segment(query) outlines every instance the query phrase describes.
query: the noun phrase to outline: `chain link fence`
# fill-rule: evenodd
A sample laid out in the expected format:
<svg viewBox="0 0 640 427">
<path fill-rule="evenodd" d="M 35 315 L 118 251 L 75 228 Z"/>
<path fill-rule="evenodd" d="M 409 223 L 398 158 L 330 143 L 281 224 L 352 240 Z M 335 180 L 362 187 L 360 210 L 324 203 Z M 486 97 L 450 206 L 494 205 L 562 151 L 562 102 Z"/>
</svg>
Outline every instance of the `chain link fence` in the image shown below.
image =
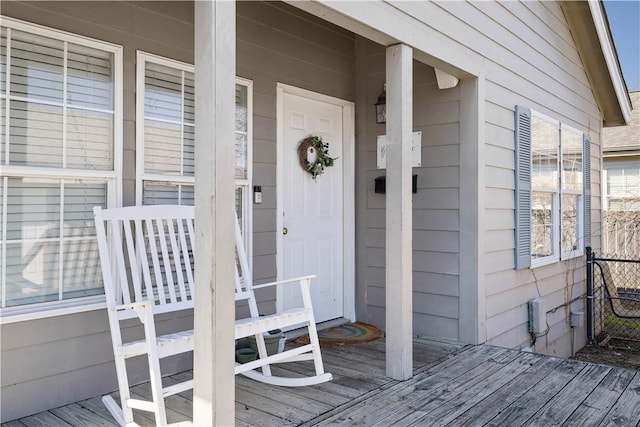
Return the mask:
<svg viewBox="0 0 640 427">
<path fill-rule="evenodd" d="M 637 342 L 640 349 L 640 260 L 621 259 L 598 257 L 588 249 L 587 266 L 588 276 L 587 280 L 590 318 L 588 325 L 590 335 L 588 340 L 592 343 L 605 344 L 611 339 Z"/>
</svg>

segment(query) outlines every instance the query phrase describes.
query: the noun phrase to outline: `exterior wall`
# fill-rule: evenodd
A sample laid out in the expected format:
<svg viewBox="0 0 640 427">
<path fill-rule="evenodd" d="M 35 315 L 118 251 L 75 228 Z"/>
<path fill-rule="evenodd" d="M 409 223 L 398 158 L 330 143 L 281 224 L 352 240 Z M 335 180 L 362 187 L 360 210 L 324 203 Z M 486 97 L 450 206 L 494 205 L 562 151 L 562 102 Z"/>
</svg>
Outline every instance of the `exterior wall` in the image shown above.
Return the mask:
<svg viewBox="0 0 640 427">
<path fill-rule="evenodd" d="M 584 311 L 584 257 L 521 271 L 514 270 L 514 108 L 520 105 L 539 111 L 586 133 L 592 139 L 591 158 L 592 248 L 600 249 L 601 199 L 600 166 L 601 162 L 600 136 L 602 125 L 602 116 L 561 6 L 555 2 L 375 2 L 365 13 L 349 2 L 326 2 L 324 12 L 348 15 L 352 21 L 344 20 L 344 25 L 370 38 L 391 44 L 401 42 L 414 46 L 415 57 L 465 78 L 470 74 L 477 77 L 480 99 L 484 100 L 478 111 L 481 118 L 479 151 L 477 231 L 467 222 L 458 229 L 476 233 L 478 261 L 475 285 L 471 276 L 459 285 L 458 297 L 461 304 L 468 291 L 478 290 L 476 341 L 516 348 L 532 347 L 534 351 L 567 356 L 584 345 L 586 338 L 585 327 L 570 328 L 570 311 Z M 541 296 L 545 301 L 549 331 L 532 345 L 528 331 L 527 300 Z M 360 262 L 375 268 L 381 264 L 380 251 L 372 250 Z M 472 322 L 459 322 L 459 337 L 465 328 L 476 327 Z M 374 217 L 382 212 L 374 207 L 367 214 Z M 382 273 L 376 272 L 372 282 L 380 283 Z M 369 297 L 367 292 L 376 288 L 370 285 L 359 297 Z M 368 236 L 361 226 L 357 234 L 360 238 Z M 470 203 L 461 190 L 460 203 Z M 468 130 L 469 124 L 460 121 L 460 129 Z M 381 297 L 374 310 L 381 312 Z M 416 311 L 428 306 L 417 302 Z M 371 224 L 381 224 L 381 218 L 374 218 Z M 461 162 L 474 161 L 461 155 Z M 461 98 L 460 105 L 467 105 Z"/>
<path fill-rule="evenodd" d="M 481 289 L 477 341 L 514 348 L 531 346 L 527 325 L 527 300 L 538 296 L 545 299 L 549 332 L 534 345 L 534 351 L 565 356 L 585 344 L 585 329 L 569 327 L 569 310 L 583 310 L 581 298 L 571 306 L 570 301 L 584 294 L 584 257 L 530 270 L 514 271 L 514 106 L 523 105 L 544 113 L 585 132 L 592 138 L 592 247 L 600 249 L 600 135 L 602 118 L 560 6 L 555 2 L 377 2 L 351 13 L 365 24 L 375 16 L 382 22 L 378 27 L 399 40 L 415 40 L 416 46 L 433 41 L 434 64 L 477 70 L 482 89 L 480 160 L 478 226 L 460 223 L 460 211 L 470 201 L 461 189 L 461 111 L 466 104 L 461 89 L 437 90 L 432 68 L 416 61 L 414 65 L 414 130 L 422 130 L 422 167 L 413 170 L 418 176 L 418 192 L 414 197 L 414 334 L 462 340 L 462 298 L 469 289 Z M 276 82 L 280 82 L 357 102 L 356 186 L 357 288 L 357 317 L 384 328 L 384 196 L 373 193 L 373 179 L 385 173 L 375 169 L 376 135 L 384 133 L 384 126 L 375 124 L 373 107 L 384 81 L 384 48 L 282 3 L 237 2 L 237 75 L 254 81 L 254 184 L 263 187 L 263 204 L 254 206 L 254 279 L 265 282 L 276 277 Z M 2 421 L 115 389 L 105 312 L 97 311 L 2 326 Z M 135 55 L 136 49 L 193 63 L 193 4 L 189 2 L 18 2 L 7 0 L 2 3 L 2 14 L 122 45 L 124 46 L 125 129 L 124 205 L 134 204 L 135 160 Z M 478 235 L 477 283 L 460 283 L 462 230 Z M 265 309 L 273 308 L 274 294 L 261 295 Z M 335 7 L 354 7 L 351 2 L 335 2 Z M 429 53 L 425 56 L 416 50 L 416 55 L 429 63 Z"/>
<path fill-rule="evenodd" d="M 0 414 L 2 422 L 8 420 L 113 390 L 117 388 L 106 310 L 89 312 L 2 325 L 0 337 L 1 381 L 2 386 Z M 2 1 L 2 14 L 29 22 L 63 30 L 124 46 L 124 120 L 123 205 L 135 205 L 135 59 L 137 49 L 187 62 L 193 62 L 193 5 L 189 3 L 151 2 L 130 3 L 122 2 L 24 2 Z M 182 360 L 179 370 L 187 369 L 190 361 Z M 133 381 L 142 381 L 144 376 L 136 375 Z M 181 321 L 188 324 L 190 318 Z"/>
<path fill-rule="evenodd" d="M 531 346 L 527 320 L 527 301 L 532 298 L 543 297 L 547 311 L 548 334 L 538 339 L 533 349 L 538 352 L 567 356 L 584 345 L 586 338 L 584 327 L 572 329 L 569 323 L 571 310 L 582 311 L 584 298 L 570 304 L 573 299 L 584 295 L 584 256 L 552 265 L 519 271 L 514 270 L 514 105 L 523 105 L 544 113 L 581 130 L 592 137 L 591 163 L 592 175 L 592 247 L 600 248 L 600 142 L 601 116 L 560 5 L 555 2 L 442 2 L 425 5 L 422 13 L 429 18 L 428 25 L 485 59 L 483 73 L 486 81 L 484 111 L 484 163 L 481 167 L 485 182 L 480 208 L 481 217 L 486 219 L 479 229 L 480 277 L 484 279 L 486 299 L 486 343 L 514 348 Z"/>
<path fill-rule="evenodd" d="M 560 5 L 554 2 L 406 2 L 376 5 L 377 11 L 365 17 L 345 4 L 331 7 L 347 12 L 367 25 L 387 31 L 391 37 L 417 45 L 432 36 L 440 43 L 437 47 L 424 46 L 428 55 L 438 50 L 443 55 L 433 61 L 450 60 L 450 66 L 461 66 L 464 71 L 477 73 L 484 100 L 480 108 L 481 124 L 478 182 L 479 204 L 477 284 L 459 282 L 461 229 L 474 228 L 473 224 L 459 224 L 460 208 L 470 201 L 459 185 L 463 171 L 453 172 L 463 159 L 449 163 L 445 151 L 460 149 L 458 132 L 466 125 L 460 121 L 455 129 L 455 115 L 466 100 L 436 89 L 425 94 L 436 98 L 421 100 L 431 107 L 421 111 L 417 103 L 413 110 L 416 129 L 424 123 L 450 126 L 441 143 L 423 139 L 423 151 L 432 144 L 440 151 L 423 152 L 424 168 L 418 170 L 418 184 L 431 188 L 414 196 L 414 332 L 459 340 L 465 328 L 473 326 L 462 321 L 462 295 L 475 288 L 479 290 L 477 341 L 514 348 L 532 347 L 533 351 L 566 356 L 583 346 L 586 340 L 585 328 L 570 328 L 570 311 L 584 311 L 584 257 L 521 271 L 514 270 L 514 111 L 516 104 L 532 108 L 581 130 L 591 137 L 592 247 L 600 248 L 601 197 L 600 186 L 600 134 L 602 118 L 583 65 Z M 370 321 L 380 325 L 384 320 L 384 250 L 384 221 L 383 198 L 371 192 L 373 177 L 381 175 L 374 167 L 375 133 L 367 121 L 367 127 L 358 126 L 359 132 L 366 132 L 366 165 L 359 154 L 359 167 L 367 168 L 367 178 L 358 180 L 358 189 L 366 185 L 367 196 L 358 195 L 359 206 L 366 202 L 367 212 L 358 214 L 358 248 L 367 254 L 359 257 L 358 300 L 367 299 L 366 309 L 358 309 Z M 545 301 L 549 331 L 532 345 L 528 330 L 527 300 L 541 296 Z M 369 105 L 374 103 L 383 81 L 383 50 L 376 53 L 362 48 L 357 53 L 367 57 L 360 69 L 369 71 L 376 87 L 363 86 Z M 411 34 L 402 30 L 415 20 L 425 25 Z M 420 226 L 436 231 L 423 241 Z M 415 100 L 422 83 L 416 70 Z M 423 215 L 432 217 L 429 224 L 421 225 Z M 425 58 L 419 51 L 415 57 Z M 431 215 L 442 214 L 439 219 Z"/>
<path fill-rule="evenodd" d="M 640 133 L 640 91 L 629 92 L 633 108 L 629 125 L 604 128 L 602 132 L 603 150 L 603 204 L 602 243 L 601 253 L 608 257 L 617 257 L 629 259 L 635 259 L 640 257 L 640 233 L 637 233 L 637 224 L 640 207 Z M 618 189 L 607 189 L 612 171 L 616 171 L 622 166 L 628 171 L 634 171 L 629 174 L 627 180 L 628 184 L 623 193 Z"/>
<path fill-rule="evenodd" d="M 254 205 L 254 280 L 271 281 L 276 275 L 276 82 L 282 82 L 348 100 L 354 100 L 354 35 L 281 3 L 237 2 L 237 75 L 254 81 L 254 160 L 253 182 L 263 187 L 263 204 Z M 89 312 L 2 325 L 0 347 L 2 395 L 0 414 L 2 422 L 117 389 L 106 311 Z M 8 16 L 117 44 L 124 46 L 124 126 L 123 205 L 135 205 L 135 71 L 136 49 L 193 64 L 193 3 L 185 1 L 169 2 L 27 2 L 2 1 L 2 14 Z M 186 325 L 193 321 L 187 312 L 161 323 L 160 328 L 171 328 Z M 190 369 L 190 360 L 168 360 L 167 372 Z M 275 293 L 258 295 L 265 312 L 274 308 Z M 145 376 L 136 375 L 132 382 L 143 381 Z"/>
<path fill-rule="evenodd" d="M 438 90 L 433 68 L 414 60 L 414 85 L 413 130 L 422 132 L 422 167 L 412 169 L 417 176 L 417 193 L 413 195 L 413 302 L 414 306 L 413 331 L 415 335 L 459 340 L 459 232 L 459 88 Z M 366 117 L 358 122 L 356 209 L 357 239 L 357 289 L 358 317 L 384 329 L 385 325 L 385 195 L 374 193 L 374 178 L 385 175 L 385 170 L 378 170 L 376 164 L 376 152 L 377 136 L 385 133 L 385 125 L 375 123 L 374 105 L 383 88 L 385 69 L 385 47 L 362 38 L 357 38 L 358 81 L 366 82 L 358 86 L 358 105 L 366 105 Z"/>
<path fill-rule="evenodd" d="M 629 125 L 604 128 L 602 133 L 603 147 L 603 168 L 605 172 L 610 168 L 620 164 L 633 165 L 640 165 L 640 91 L 635 91 L 629 93 L 633 108 Z M 640 196 L 640 176 L 636 175 L 635 182 L 628 190 L 627 197 L 633 197 L 633 204 L 628 207 L 622 207 L 616 209 L 629 210 L 634 210 L 638 203 Z M 609 248 L 602 247 L 608 253 L 615 253 L 620 251 L 615 251 L 612 244 Z M 603 177 L 603 186 L 607 185 L 605 173 Z M 607 209 L 607 201 L 604 200 L 605 209 Z M 606 194 L 603 188 L 603 198 Z M 633 227 L 631 220 L 629 225 Z"/>
<path fill-rule="evenodd" d="M 253 245 L 254 279 L 257 283 L 276 280 L 276 128 L 276 83 L 284 83 L 350 101 L 355 100 L 354 69 L 354 35 L 348 32 L 282 3 L 237 2 L 237 76 L 253 80 L 254 102 L 254 153 L 253 185 L 262 185 L 263 203 L 253 205 L 254 236 Z M 275 289 L 271 293 L 262 295 L 262 308 L 267 312 L 275 308 Z"/>
</svg>

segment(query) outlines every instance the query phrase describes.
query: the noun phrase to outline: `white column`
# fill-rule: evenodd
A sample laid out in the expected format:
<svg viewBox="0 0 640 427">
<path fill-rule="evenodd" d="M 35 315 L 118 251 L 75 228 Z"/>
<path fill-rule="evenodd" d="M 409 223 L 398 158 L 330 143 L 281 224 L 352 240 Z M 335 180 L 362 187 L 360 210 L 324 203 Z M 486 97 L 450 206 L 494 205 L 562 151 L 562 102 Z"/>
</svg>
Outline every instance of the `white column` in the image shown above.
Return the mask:
<svg viewBox="0 0 640 427">
<path fill-rule="evenodd" d="M 413 365 L 412 352 L 412 181 L 412 168 L 411 163 L 413 91 L 412 64 L 412 49 L 404 44 L 387 47 L 386 54 L 387 108 L 386 131 L 387 144 L 386 183 L 386 375 L 394 379 L 405 380 L 412 376 Z"/>
<path fill-rule="evenodd" d="M 459 308 L 459 341 L 477 344 L 486 341 L 486 319 L 485 274 L 480 259 L 484 252 L 486 228 L 486 210 L 482 202 L 485 198 L 485 184 L 484 95 L 485 75 L 461 80 L 459 89 L 460 99 L 460 196 L 459 205 L 460 223 L 464 225 L 459 232 L 459 275 L 460 285 Z"/>
<path fill-rule="evenodd" d="M 233 217 L 234 183 L 233 168 L 234 162 L 235 84 L 236 8 L 235 1 L 206 1 L 195 1 L 195 67 L 196 71 L 195 198 L 196 219 L 195 272 L 196 290 L 194 322 L 195 343 L 194 360 L 194 394 L 193 399 L 194 425 L 203 426 L 234 425 L 235 417 L 234 338 L 235 304 L 234 287 L 234 234 Z"/>
</svg>

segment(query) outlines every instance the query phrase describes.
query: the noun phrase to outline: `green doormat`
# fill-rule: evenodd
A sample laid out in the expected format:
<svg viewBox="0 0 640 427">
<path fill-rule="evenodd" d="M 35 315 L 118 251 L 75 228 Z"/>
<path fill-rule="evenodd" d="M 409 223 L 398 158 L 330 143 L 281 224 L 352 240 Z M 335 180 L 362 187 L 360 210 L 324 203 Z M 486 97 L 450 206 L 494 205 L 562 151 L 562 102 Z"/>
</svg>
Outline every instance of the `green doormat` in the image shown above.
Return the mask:
<svg viewBox="0 0 640 427">
<path fill-rule="evenodd" d="M 348 323 L 340 326 L 318 331 L 318 336 L 321 346 L 340 345 L 349 345 L 365 343 L 379 339 L 384 335 L 382 331 L 372 325 L 360 322 Z M 309 336 L 304 336 L 295 340 L 296 343 L 303 345 L 309 343 Z"/>
</svg>

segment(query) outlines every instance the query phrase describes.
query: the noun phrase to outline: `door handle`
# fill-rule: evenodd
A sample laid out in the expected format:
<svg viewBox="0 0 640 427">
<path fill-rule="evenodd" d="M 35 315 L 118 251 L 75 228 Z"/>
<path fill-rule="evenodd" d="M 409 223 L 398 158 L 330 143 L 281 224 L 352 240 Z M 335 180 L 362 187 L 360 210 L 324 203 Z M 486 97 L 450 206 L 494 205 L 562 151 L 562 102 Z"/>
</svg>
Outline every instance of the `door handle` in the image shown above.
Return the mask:
<svg viewBox="0 0 640 427">
<path fill-rule="evenodd" d="M 285 227 L 284 226 L 282 231 L 285 236 L 288 232 L 288 229 Z"/>
</svg>

